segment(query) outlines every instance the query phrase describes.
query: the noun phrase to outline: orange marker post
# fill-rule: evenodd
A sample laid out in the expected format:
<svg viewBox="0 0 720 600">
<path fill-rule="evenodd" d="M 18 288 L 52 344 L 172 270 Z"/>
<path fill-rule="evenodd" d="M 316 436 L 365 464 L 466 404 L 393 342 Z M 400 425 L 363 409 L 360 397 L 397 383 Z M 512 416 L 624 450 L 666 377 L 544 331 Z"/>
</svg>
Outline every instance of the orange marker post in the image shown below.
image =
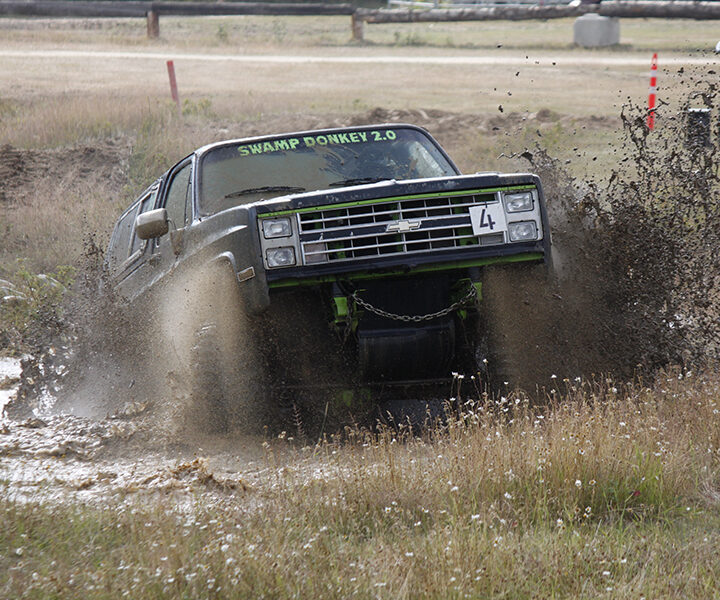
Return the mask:
<svg viewBox="0 0 720 600">
<path fill-rule="evenodd" d="M 172 99 L 176 104 L 179 113 L 181 112 L 181 108 L 179 98 L 173 61 L 169 59 L 166 63 L 168 72 L 170 87 L 171 95 Z"/>
<path fill-rule="evenodd" d="M 655 123 L 656 91 L 657 93 L 657 53 L 654 53 L 652 59 L 651 65 L 649 94 L 648 101 L 648 110 L 647 125 L 649 130 L 653 130 Z"/>
</svg>

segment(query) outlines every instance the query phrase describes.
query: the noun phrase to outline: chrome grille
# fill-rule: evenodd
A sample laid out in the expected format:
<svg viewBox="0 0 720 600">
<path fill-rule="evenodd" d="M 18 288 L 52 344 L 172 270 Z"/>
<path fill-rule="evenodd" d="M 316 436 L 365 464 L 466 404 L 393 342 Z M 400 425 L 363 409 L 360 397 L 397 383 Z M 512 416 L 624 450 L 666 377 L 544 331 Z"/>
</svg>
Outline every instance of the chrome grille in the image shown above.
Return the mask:
<svg viewBox="0 0 720 600">
<path fill-rule="evenodd" d="M 504 244 L 504 233 L 498 233 L 477 237 L 473 232 L 470 216 L 470 207 L 480 204 L 500 202 L 499 194 L 493 193 L 461 194 L 461 195 L 383 200 L 368 204 L 340 208 L 329 206 L 297 214 L 301 248 L 305 265 L 359 259 L 377 256 L 386 256 L 469 247 Z"/>
</svg>

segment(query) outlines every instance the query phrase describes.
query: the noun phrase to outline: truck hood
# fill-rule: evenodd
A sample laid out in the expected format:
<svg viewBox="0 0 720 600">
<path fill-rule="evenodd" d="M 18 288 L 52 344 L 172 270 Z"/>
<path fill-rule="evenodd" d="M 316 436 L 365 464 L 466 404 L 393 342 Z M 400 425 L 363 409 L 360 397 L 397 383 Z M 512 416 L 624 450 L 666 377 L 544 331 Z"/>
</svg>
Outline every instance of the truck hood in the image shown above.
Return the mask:
<svg viewBox="0 0 720 600">
<path fill-rule="evenodd" d="M 497 173 L 476 173 L 478 174 L 407 180 L 388 180 L 375 183 L 286 195 L 258 202 L 253 204 L 258 216 L 268 213 L 341 203 L 361 201 L 427 193 L 448 192 L 459 190 L 467 190 L 503 188 L 518 186 L 539 186 L 539 179 L 536 175 L 528 173 L 501 174 Z"/>
</svg>

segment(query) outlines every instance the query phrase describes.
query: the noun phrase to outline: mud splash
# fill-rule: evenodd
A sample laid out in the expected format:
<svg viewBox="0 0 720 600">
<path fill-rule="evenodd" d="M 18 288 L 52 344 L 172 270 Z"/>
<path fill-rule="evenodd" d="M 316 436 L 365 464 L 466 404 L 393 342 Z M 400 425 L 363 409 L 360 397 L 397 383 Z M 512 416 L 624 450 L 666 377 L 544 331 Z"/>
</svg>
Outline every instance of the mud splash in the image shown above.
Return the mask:
<svg viewBox="0 0 720 600">
<path fill-rule="evenodd" d="M 126 304 L 113 292 L 103 261 L 103 253 L 91 235 L 86 241 L 82 263 L 72 290 L 66 294 L 61 305 L 42 306 L 32 321 L 24 339 L 27 355 L 21 362 L 22 371 L 20 383 L 16 396 L 6 407 L 5 414 L 14 420 L 46 415 L 52 412 L 69 412 L 86 415 L 105 416 L 123 404 L 97 404 L 99 399 L 108 399 L 108 394 L 89 394 L 93 404 L 78 402 L 77 392 L 91 380 L 96 392 L 106 391 L 119 383 L 114 376 L 118 373 L 118 358 L 132 354 L 126 350 L 135 347 Z"/>
<path fill-rule="evenodd" d="M 659 127 L 651 133 L 646 126 L 646 111 L 628 104 L 621 114 L 625 143 L 615 168 L 604 181 L 573 179 L 558 161 L 540 147 L 522 154 L 544 183 L 553 230 L 555 285 L 539 293 L 525 295 L 524 322 L 535 324 L 524 358 L 526 370 L 543 373 L 529 384 L 550 385 L 551 373 L 561 377 L 604 375 L 620 379 L 648 376 L 671 365 L 694 370 L 716 365 L 720 359 L 720 263 L 716 260 L 720 241 L 720 210 L 719 141 L 715 138 L 716 126 L 698 129 L 691 110 L 700 106 L 714 116 L 717 97 L 715 86 L 698 84 L 679 108 L 664 107 L 658 115 Z"/>
<path fill-rule="evenodd" d="M 156 416 L 149 412 L 147 402 L 128 402 L 115 413 L 104 418 L 91 418 L 68 414 L 47 414 L 19 420 L 0 419 L 0 486 L 5 496 L 19 502 L 78 503 L 100 507 L 110 505 L 133 505 L 150 501 L 172 501 L 178 510 L 192 513 L 199 496 L 212 503 L 242 498 L 247 510 L 254 510 L 261 505 L 257 490 L 266 489 L 276 477 L 275 467 L 289 462 L 313 476 L 314 464 L 303 467 L 299 463 L 309 461 L 295 451 L 292 438 L 267 442 L 261 438 L 190 433 L 181 439 L 158 430 Z M 0 359 L 3 394 L 13 398 L 20 381 L 20 361 L 16 359 Z M 272 455 L 274 467 L 268 467 L 268 455 Z"/>
<path fill-rule="evenodd" d="M 524 270 L 496 272 L 494 282 L 502 305 L 511 308 L 502 314 L 503 336 L 515 365 L 514 382 L 530 391 L 558 386 L 563 378 L 587 377 L 648 378 L 659 369 L 675 365 L 694 370 L 715 365 L 720 358 L 720 264 L 716 257 L 720 242 L 720 188 L 717 145 L 712 138 L 687 127 L 688 108 L 716 108 L 716 89 L 698 84 L 683 107 L 664 107 L 658 115 L 658 129 L 649 135 L 643 110 L 628 105 L 620 115 L 626 142 L 612 171 L 605 180 L 573 179 L 559 161 L 539 146 L 517 154 L 543 179 L 553 230 L 555 269 L 554 282 Z M 11 420 L 0 421 L 0 477 L 7 493 L 20 500 L 38 499 L 104 504 L 156 498 L 168 499 L 189 510 L 199 494 L 219 500 L 240 498 L 248 506 L 259 506 L 262 487 L 272 485 L 278 467 L 288 464 L 308 478 L 319 476 L 318 461 L 299 459 L 297 453 L 268 459 L 266 438 L 236 433 L 212 434 L 182 424 L 182 407 L 191 400 L 188 384 L 143 338 L 127 305 L 114 294 L 104 269 L 102 249 L 90 238 L 75 289 L 66 306 L 43 316 L 27 341 L 32 355 L 23 360 L 20 382 L 16 368 L 0 366 L 0 404 L 19 382 L 17 397 L 7 409 Z M 429 111 L 394 113 L 386 117 L 393 120 L 420 120 L 432 132 L 438 128 L 448 135 L 468 125 L 491 132 L 491 120 Z M 147 364 L 156 366 L 149 379 L 137 376 Z M 382 120 L 383 112 L 371 111 L 363 120 Z M 466 383 L 462 394 L 479 393 Z"/>
</svg>

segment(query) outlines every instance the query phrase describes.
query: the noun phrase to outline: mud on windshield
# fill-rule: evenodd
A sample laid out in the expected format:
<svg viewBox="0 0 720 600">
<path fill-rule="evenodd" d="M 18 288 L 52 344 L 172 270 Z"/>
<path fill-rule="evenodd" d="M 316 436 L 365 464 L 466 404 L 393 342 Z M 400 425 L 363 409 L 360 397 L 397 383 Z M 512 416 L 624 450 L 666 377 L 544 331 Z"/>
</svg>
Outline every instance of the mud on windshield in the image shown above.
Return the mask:
<svg viewBox="0 0 720 600">
<path fill-rule="evenodd" d="M 456 175 L 457 171 L 430 138 L 418 130 L 398 127 L 287 136 L 224 146 L 209 151 L 202 159 L 200 171 L 200 210 L 203 215 L 213 214 L 236 205 L 293 193 L 357 185 L 392 179 L 399 180 Z"/>
</svg>

